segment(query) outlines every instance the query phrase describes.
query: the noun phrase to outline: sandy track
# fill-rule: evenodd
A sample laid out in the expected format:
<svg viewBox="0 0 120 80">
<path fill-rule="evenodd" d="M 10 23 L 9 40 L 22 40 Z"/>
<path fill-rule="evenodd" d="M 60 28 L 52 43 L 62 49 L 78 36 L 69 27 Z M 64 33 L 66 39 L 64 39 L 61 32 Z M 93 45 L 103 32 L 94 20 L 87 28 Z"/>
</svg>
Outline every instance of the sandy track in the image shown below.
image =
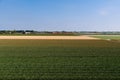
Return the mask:
<svg viewBox="0 0 120 80">
<path fill-rule="evenodd" d="M 48 39 L 53 40 L 58 40 L 56 39 L 61 40 L 65 40 L 63 39 L 71 40 L 75 40 L 73 39 L 78 40 L 85 40 L 83 39 L 88 40 L 100 40 L 97 38 L 95 38 L 87 36 L 0 36 L 0 39 L 46 39 L 50 40 Z"/>
</svg>

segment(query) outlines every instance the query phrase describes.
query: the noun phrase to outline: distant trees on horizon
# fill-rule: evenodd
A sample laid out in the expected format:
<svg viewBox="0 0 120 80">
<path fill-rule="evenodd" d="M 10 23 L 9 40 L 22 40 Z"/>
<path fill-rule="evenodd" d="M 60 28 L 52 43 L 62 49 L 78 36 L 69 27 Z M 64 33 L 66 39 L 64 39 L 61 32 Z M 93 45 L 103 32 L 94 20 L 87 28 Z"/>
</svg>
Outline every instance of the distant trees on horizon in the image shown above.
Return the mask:
<svg viewBox="0 0 120 80">
<path fill-rule="evenodd" d="M 79 32 L 75 31 L 41 31 L 27 30 L 0 30 L 0 34 L 46 34 L 59 35 L 65 35 L 63 34 L 70 35 L 80 35 L 84 34 L 89 35 L 120 35 L 120 34 L 119 30 L 118 32 L 112 31 L 114 32 L 110 31 L 103 32 L 91 31 L 77 31 Z"/>
</svg>

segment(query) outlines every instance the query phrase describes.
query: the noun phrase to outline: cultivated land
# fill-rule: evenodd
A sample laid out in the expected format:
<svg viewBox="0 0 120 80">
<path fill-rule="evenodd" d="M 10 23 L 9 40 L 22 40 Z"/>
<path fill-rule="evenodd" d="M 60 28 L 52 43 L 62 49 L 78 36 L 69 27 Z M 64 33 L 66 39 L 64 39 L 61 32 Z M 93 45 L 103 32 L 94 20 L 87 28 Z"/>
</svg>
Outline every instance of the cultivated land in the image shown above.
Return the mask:
<svg viewBox="0 0 120 80">
<path fill-rule="evenodd" d="M 0 36 L 0 39 L 45 39 L 58 40 L 56 39 L 60 40 L 58 39 L 63 40 L 67 39 L 70 40 L 79 40 L 83 39 L 87 40 L 85 39 L 92 40 L 98 40 L 98 38 L 97 38 L 86 36 L 82 35 L 84 36 Z"/>
<path fill-rule="evenodd" d="M 103 80 L 101 79 L 108 80 L 113 80 L 120 79 L 120 43 L 103 40 L 49 40 L 29 39 L 12 39 L 14 40 L 8 39 L 0 39 L 0 79 L 3 80 L 52 80 L 97 80 L 95 79 Z"/>
<path fill-rule="evenodd" d="M 104 39 L 109 39 L 120 40 L 120 35 L 93 35 L 90 37 L 94 37 Z"/>
</svg>

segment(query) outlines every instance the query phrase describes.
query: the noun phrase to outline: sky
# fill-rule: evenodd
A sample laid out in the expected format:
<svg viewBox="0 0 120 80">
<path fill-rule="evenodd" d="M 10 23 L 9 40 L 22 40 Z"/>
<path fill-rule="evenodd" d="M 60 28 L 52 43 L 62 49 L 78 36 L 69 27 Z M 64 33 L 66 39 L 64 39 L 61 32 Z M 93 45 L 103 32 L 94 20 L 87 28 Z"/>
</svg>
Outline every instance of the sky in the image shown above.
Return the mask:
<svg viewBox="0 0 120 80">
<path fill-rule="evenodd" d="M 28 30 L 47 31 L 120 31 L 120 0 L 0 0 L 0 30 Z"/>
</svg>

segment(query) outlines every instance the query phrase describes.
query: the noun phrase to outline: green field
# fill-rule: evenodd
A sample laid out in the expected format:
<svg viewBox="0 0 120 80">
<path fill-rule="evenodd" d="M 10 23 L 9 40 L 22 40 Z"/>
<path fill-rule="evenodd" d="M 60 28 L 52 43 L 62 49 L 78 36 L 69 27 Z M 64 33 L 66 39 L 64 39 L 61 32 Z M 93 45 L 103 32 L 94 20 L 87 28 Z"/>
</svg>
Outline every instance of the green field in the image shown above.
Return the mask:
<svg viewBox="0 0 120 80">
<path fill-rule="evenodd" d="M 101 79 L 99 80 L 106 79 L 110 80 L 116 79 L 120 79 L 120 43 L 101 40 L 0 40 L 0 80 L 84 80 L 92 80 Z"/>
<path fill-rule="evenodd" d="M 120 40 L 120 35 L 92 35 L 92 37 L 94 37 L 104 39 L 109 39 Z"/>
</svg>

